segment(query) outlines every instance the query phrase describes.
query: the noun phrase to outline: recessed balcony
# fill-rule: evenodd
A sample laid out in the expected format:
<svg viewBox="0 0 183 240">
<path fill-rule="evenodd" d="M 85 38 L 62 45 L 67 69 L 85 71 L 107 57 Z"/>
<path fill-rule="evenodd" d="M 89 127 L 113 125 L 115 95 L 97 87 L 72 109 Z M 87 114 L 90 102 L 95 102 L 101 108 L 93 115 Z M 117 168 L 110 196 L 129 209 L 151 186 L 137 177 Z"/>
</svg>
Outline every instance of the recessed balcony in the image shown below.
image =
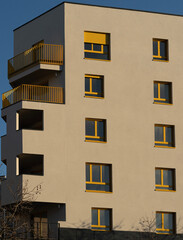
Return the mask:
<svg viewBox="0 0 183 240">
<path fill-rule="evenodd" d="M 63 65 L 63 47 L 62 45 L 58 45 L 39 43 L 33 47 L 17 55 L 9 60 L 8 61 L 8 76 L 11 86 L 15 86 L 21 83 L 15 83 L 16 81 L 26 77 L 34 74 L 34 78 L 36 77 L 35 73 L 38 74 L 39 72 L 39 76 L 40 78 L 40 73 L 41 71 L 45 73 L 46 74 L 50 71 L 58 71 L 62 70 L 61 66 Z"/>
<path fill-rule="evenodd" d="M 31 101 L 38 102 L 55 103 L 62 104 L 64 103 L 63 96 L 63 88 L 59 87 L 54 87 L 44 86 L 34 85 L 22 84 L 22 85 L 7 92 L 2 94 L 2 108 L 4 108 L 16 103 L 20 101 Z"/>
</svg>

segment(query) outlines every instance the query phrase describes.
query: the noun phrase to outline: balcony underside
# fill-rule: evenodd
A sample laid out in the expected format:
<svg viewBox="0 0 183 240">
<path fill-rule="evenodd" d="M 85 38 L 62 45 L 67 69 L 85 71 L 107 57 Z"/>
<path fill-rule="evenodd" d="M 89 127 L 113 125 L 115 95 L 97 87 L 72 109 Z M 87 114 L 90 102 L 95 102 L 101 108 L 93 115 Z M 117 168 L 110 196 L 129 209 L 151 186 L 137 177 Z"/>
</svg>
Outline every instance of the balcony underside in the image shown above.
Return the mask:
<svg viewBox="0 0 183 240">
<path fill-rule="evenodd" d="M 8 77 L 11 85 L 14 87 L 18 85 L 17 80 L 21 80 L 26 77 L 31 75 L 34 73 L 34 77 L 41 77 L 36 75 L 35 74 L 39 74 L 40 70 L 56 71 L 60 71 L 63 64 L 63 46 L 61 45 L 39 43 L 31 48 L 19 54 L 8 60 Z"/>
<path fill-rule="evenodd" d="M 37 63 L 24 68 L 21 70 L 11 75 L 11 77 L 9 77 L 9 81 L 10 85 L 14 88 L 18 86 L 22 83 L 34 83 L 34 82 L 38 83 L 39 82 L 34 80 L 36 79 L 40 79 L 40 81 L 43 85 L 44 81 L 45 80 L 41 80 L 46 76 L 55 74 L 55 72 L 61 72 L 63 67 L 59 65 L 51 65 L 47 64 Z"/>
</svg>

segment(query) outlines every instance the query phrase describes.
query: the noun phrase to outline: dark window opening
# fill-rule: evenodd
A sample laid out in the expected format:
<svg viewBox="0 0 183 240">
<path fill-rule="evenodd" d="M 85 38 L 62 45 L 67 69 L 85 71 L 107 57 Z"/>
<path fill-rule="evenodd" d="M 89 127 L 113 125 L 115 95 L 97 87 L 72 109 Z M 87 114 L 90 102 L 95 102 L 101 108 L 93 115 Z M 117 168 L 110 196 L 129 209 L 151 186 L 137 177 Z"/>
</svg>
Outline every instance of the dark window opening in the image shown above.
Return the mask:
<svg viewBox="0 0 183 240">
<path fill-rule="evenodd" d="M 18 175 L 26 174 L 31 175 L 38 175 L 43 176 L 43 155 L 29 154 L 22 154 L 18 156 Z"/>
<path fill-rule="evenodd" d="M 38 130 L 43 130 L 43 112 L 44 111 L 40 110 L 23 109 L 18 112 L 19 114 L 19 124 L 18 128 L 19 130 L 23 129 Z"/>
</svg>

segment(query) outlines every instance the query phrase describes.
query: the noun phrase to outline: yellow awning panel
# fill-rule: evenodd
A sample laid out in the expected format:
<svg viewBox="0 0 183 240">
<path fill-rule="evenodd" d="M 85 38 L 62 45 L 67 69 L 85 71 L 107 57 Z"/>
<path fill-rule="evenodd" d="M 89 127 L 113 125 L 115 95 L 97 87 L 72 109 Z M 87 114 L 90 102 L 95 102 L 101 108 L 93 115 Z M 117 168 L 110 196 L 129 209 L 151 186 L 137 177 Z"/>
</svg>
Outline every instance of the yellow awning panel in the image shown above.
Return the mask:
<svg viewBox="0 0 183 240">
<path fill-rule="evenodd" d="M 87 43 L 103 44 L 108 45 L 109 43 L 109 34 L 102 33 L 88 32 L 84 32 L 84 42 Z"/>
</svg>

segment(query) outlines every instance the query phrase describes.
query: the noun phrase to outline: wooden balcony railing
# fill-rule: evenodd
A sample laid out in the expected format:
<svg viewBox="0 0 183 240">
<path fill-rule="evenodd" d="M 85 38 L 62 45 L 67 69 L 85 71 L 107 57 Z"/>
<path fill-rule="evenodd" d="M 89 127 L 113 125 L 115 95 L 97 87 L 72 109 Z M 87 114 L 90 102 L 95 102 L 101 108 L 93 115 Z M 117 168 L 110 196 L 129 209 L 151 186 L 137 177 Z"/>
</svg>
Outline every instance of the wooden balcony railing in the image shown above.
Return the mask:
<svg viewBox="0 0 183 240">
<path fill-rule="evenodd" d="M 13 74 L 23 69 L 24 68 L 29 66 L 33 64 L 39 63 L 50 64 L 59 65 L 63 65 L 63 46 L 61 45 L 57 45 L 40 43 L 22 53 L 19 54 L 12 58 L 8 60 L 8 77 L 9 77 Z"/>
<path fill-rule="evenodd" d="M 34 85 L 22 84 L 22 85 L 7 92 L 2 94 L 2 107 L 4 108 L 9 106 L 17 102 L 22 101 L 32 101 L 41 102 L 54 103 L 58 103 L 62 104 L 63 102 L 63 88 L 59 87 L 54 87 L 44 86 Z"/>
</svg>

